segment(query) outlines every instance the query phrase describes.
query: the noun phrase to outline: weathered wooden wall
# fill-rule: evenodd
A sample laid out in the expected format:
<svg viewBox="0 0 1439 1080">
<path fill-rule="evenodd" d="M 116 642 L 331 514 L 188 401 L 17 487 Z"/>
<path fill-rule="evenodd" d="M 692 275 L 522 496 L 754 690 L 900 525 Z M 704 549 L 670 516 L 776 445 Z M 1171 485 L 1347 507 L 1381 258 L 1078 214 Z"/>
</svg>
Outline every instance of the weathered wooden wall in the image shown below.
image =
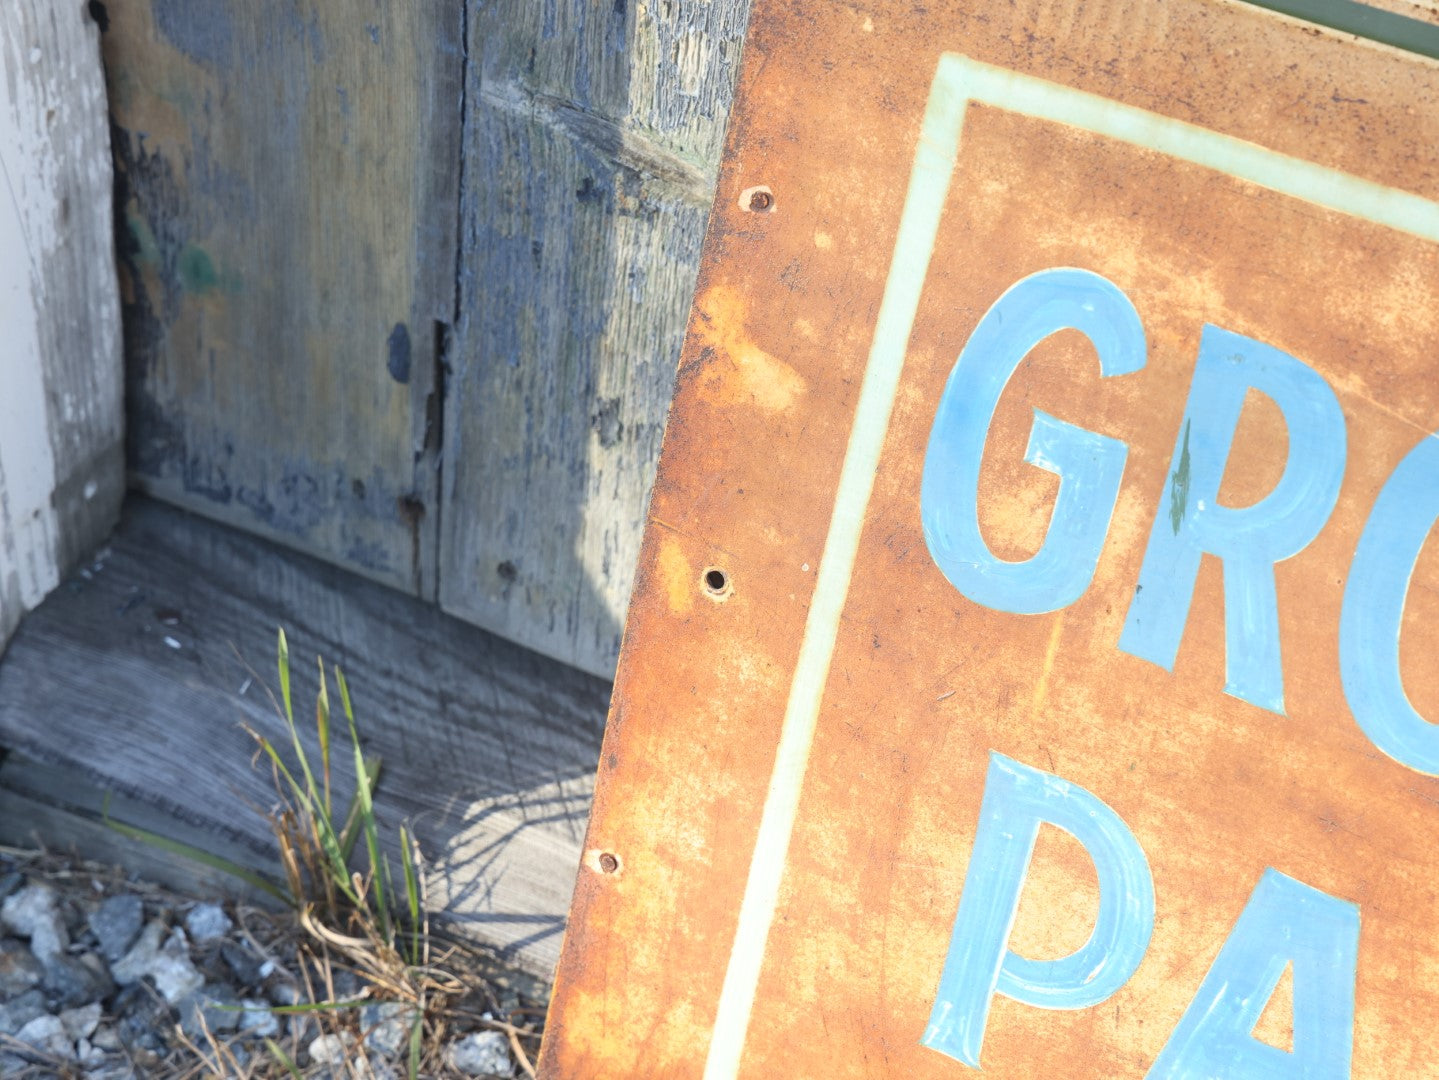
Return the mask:
<svg viewBox="0 0 1439 1080">
<path fill-rule="evenodd" d="M 200 512 L 274 538 L 420 596 L 434 596 L 440 351 L 454 310 L 454 244 L 462 54 L 456 5 L 294 0 L 258 5 L 232 0 L 108 0 L 104 50 L 115 131 L 122 282 L 125 303 L 130 468 L 142 489 Z"/>
<path fill-rule="evenodd" d="M 432 600 L 465 619 L 595 673 L 611 673 L 703 235 L 749 1 L 593 4 L 592 0 L 448 0 L 420 5 L 293 0 L 262 10 L 235 0 L 110 0 L 105 44 L 120 183 L 122 284 L 125 288 L 132 475 L 148 493 L 276 539 Z"/>
<path fill-rule="evenodd" d="M 449 410 L 441 598 L 446 610 L 591 672 L 612 674 L 695 276 L 749 7 L 747 0 L 596 4 L 589 0 L 506 0 L 471 8 L 461 271 L 462 319 Z"/>
<path fill-rule="evenodd" d="M 47 0 L 8 0 L 0 9 L 0 166 L 6 186 L 0 194 L 0 514 L 0 650 L 26 610 L 38 603 L 71 564 L 103 538 L 115 521 L 123 489 L 120 330 L 113 252 L 110 156 L 97 30 L 80 3 L 55 6 Z"/>
</svg>

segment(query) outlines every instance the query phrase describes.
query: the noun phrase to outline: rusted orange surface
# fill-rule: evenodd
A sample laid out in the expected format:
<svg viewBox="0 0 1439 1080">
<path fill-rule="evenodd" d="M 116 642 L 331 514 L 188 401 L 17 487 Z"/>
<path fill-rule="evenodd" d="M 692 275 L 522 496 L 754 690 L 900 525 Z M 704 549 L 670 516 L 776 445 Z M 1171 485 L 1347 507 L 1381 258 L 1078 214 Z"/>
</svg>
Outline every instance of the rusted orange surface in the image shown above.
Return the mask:
<svg viewBox="0 0 1439 1080">
<path fill-rule="evenodd" d="M 961 1077 L 975 1070 L 927 1039 L 963 893 L 1000 872 L 972 858 L 993 753 L 1080 788 L 1117 815 L 1142 851 L 1155 899 L 1152 928 L 1135 971 L 1099 1003 L 1057 1011 L 994 993 L 978 1059 L 984 1075 L 1095 1077 L 1208 1074 L 1171 1044 L 1270 870 L 1358 914 L 1357 961 L 1320 972 L 1300 961 L 1235 1036 L 1313 1056 L 1314 1027 L 1291 1031 L 1292 1004 L 1322 984 L 1327 1029 L 1353 1001 L 1352 1068 L 1329 1046 L 1325 1075 L 1436 1076 L 1430 1033 L 1439 1029 L 1439 797 L 1425 724 L 1396 743 L 1355 719 L 1362 674 L 1341 677 L 1340 621 L 1361 535 L 1372 524 L 1374 581 L 1403 553 L 1397 522 L 1435 517 L 1439 479 L 1398 493 L 1389 524 L 1375 503 L 1439 421 L 1439 66 L 1239 5 L 1200 0 L 835 5 L 760 1 L 755 12 L 618 677 L 594 809 L 541 1062 L 546 1077 Z M 1098 274 L 1131 303 L 1142 329 L 1142 368 L 1101 378 L 1095 344 L 1067 328 L 1028 352 L 999 395 L 969 507 L 994 558 L 1022 564 L 1049 543 L 1060 476 L 1024 461 L 1037 410 L 1128 447 L 1097 562 L 1076 598 L 1032 614 L 973 598 L 945 576 L 925 535 L 920 484 L 947 381 L 985 313 L 1017 283 L 1057 267 Z M 1172 668 L 1121 646 L 1143 571 L 1156 589 L 1176 570 L 1145 558 L 1151 536 L 1209 512 L 1189 494 L 1185 418 L 1197 366 L 1206 325 L 1282 352 L 1332 390 L 1335 410 L 1316 419 L 1250 390 L 1223 466 L 1217 504 L 1245 508 L 1279 485 L 1291 450 L 1318 430 L 1343 464 L 1331 513 L 1273 569 L 1283 706 L 1242 670 L 1251 648 L 1226 628 L 1224 591 L 1231 560 L 1203 555 Z M 1092 853 L 1065 830 L 1042 824 L 1006 946 L 1019 956 L 1050 961 L 1082 947 L 1104 902 Z M 924 117 L 945 55 L 989 88 L 965 110 L 956 152 L 947 155 L 929 262 L 890 261 L 918 214 L 913 173 L 936 143 Z M 1396 634 L 1403 688 L 1419 717 L 1439 718 L 1439 555 L 1431 543 L 1416 558 Z M 887 313 L 906 272 L 920 282 L 911 325 L 901 322 L 892 395 L 875 381 Z M 1360 618 L 1345 645 L 1356 672 L 1383 665 L 1385 638 Z M 1155 117 L 1128 139 L 1077 120 Z M 858 532 L 852 562 L 843 549 L 845 515 Z M 1037 119 L 1040 98 L 1074 114 Z"/>
</svg>

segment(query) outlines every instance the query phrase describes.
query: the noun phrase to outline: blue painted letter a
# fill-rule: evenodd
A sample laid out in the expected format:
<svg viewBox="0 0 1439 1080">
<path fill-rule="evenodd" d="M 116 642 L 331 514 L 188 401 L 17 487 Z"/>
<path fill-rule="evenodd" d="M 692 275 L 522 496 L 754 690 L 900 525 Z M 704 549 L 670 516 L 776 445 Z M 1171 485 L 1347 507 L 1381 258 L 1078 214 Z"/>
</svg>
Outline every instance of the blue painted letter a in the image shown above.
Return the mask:
<svg viewBox="0 0 1439 1080">
<path fill-rule="evenodd" d="M 1149 1080 L 1344 1080 L 1350 1075 L 1360 914 L 1357 906 L 1326 894 L 1274 870 L 1267 869 L 1196 994 L 1148 1075 Z M 1293 1051 L 1285 1051 L 1255 1039 L 1252 1033 L 1288 964 L 1293 970 Z"/>
</svg>

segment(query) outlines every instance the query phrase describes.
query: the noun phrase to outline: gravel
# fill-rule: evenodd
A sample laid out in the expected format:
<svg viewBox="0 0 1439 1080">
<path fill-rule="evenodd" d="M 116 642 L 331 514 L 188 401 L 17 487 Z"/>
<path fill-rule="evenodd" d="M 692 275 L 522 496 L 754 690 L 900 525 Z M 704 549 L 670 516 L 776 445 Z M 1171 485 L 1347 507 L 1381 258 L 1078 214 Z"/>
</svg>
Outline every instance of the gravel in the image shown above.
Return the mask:
<svg viewBox="0 0 1439 1080">
<path fill-rule="evenodd" d="M 97 964 L 98 957 L 61 955 L 53 958 L 45 967 L 42 985 L 49 999 L 62 1008 L 70 1008 L 105 999 L 113 990 L 114 984 L 102 961 Z"/>
<path fill-rule="evenodd" d="M 384 1056 L 397 1059 L 408 1046 L 411 1028 L 415 1014 L 414 1009 L 406 1004 L 389 1002 L 364 1006 L 360 1011 L 360 1026 L 364 1034 L 364 1043 L 367 1048 L 377 1051 Z"/>
<path fill-rule="evenodd" d="M 38 989 L 34 989 L 19 996 L 0 1008 L 0 1033 L 13 1036 L 25 1025 L 34 1019 L 47 1013 L 47 1004 L 43 992 Z"/>
<path fill-rule="evenodd" d="M 192 908 L 185 918 L 185 927 L 191 939 L 197 943 L 204 943 L 225 938 L 233 930 L 233 924 L 220 905 L 212 903 L 202 903 Z"/>
<path fill-rule="evenodd" d="M 42 1053 L 66 1060 L 74 1060 L 76 1056 L 75 1047 L 68 1035 L 60 1018 L 48 1013 L 35 1018 L 23 1026 L 15 1035 L 16 1039 Z"/>
<path fill-rule="evenodd" d="M 29 940 L 31 952 L 44 964 L 63 954 L 70 944 L 68 933 L 62 921 L 55 892 L 49 885 L 28 885 L 5 899 L 0 909 L 0 923 L 17 936 Z"/>
<path fill-rule="evenodd" d="M 106 898 L 89 917 L 89 926 L 97 941 L 100 954 L 108 961 L 117 961 L 126 954 L 139 936 L 144 921 L 143 902 L 139 896 L 127 893 Z"/>
<path fill-rule="evenodd" d="M 59 1018 L 68 1037 L 72 1040 L 88 1039 L 97 1029 L 102 1015 L 101 1003 L 97 1001 L 83 1007 L 66 1010 L 60 1013 Z"/>
<path fill-rule="evenodd" d="M 241 1010 L 239 1021 L 239 1030 L 256 1038 L 273 1037 L 280 1033 L 280 1022 L 266 1002 L 258 999 L 248 998 L 240 1000 Z"/>
<path fill-rule="evenodd" d="M 40 984 L 44 976 L 44 966 L 24 944 L 13 939 L 0 939 L 0 1001 L 8 1001 Z"/>
<path fill-rule="evenodd" d="M 338 1065 L 347 1061 L 354 1043 L 354 1037 L 348 1032 L 337 1034 L 330 1033 L 319 1035 L 309 1044 L 308 1051 L 311 1061 L 319 1064 Z"/>
<path fill-rule="evenodd" d="M 75 1080 L 132 1080 L 227 1072 L 200 1066 L 187 1042 L 203 1048 L 216 1039 L 241 1065 L 272 1060 L 261 1040 L 281 1042 L 306 1076 L 352 1075 L 397 1080 L 404 1077 L 415 1013 L 413 1004 L 368 1000 L 375 991 L 352 972 L 336 967 L 327 973 L 336 1000 L 364 1002 L 356 1008 L 286 1015 L 273 1010 L 310 1001 L 305 985 L 324 986 L 327 982 L 297 958 L 297 931 L 258 912 L 240 913 L 214 902 L 191 902 L 92 868 L 81 873 L 49 856 L 32 856 L 27 864 L 12 853 L 0 853 L 0 1035 L 13 1037 L 0 1046 L 0 1076 L 62 1075 Z M 426 1048 L 425 1076 L 510 1076 L 518 1075 L 507 1037 L 494 1031 L 469 1032 L 449 1019 L 449 1040 Z"/>
<path fill-rule="evenodd" d="M 451 1044 L 446 1053 L 446 1060 L 450 1067 L 467 1076 L 509 1076 L 512 1069 L 508 1039 L 502 1034 L 493 1030 L 469 1034 Z"/>
</svg>

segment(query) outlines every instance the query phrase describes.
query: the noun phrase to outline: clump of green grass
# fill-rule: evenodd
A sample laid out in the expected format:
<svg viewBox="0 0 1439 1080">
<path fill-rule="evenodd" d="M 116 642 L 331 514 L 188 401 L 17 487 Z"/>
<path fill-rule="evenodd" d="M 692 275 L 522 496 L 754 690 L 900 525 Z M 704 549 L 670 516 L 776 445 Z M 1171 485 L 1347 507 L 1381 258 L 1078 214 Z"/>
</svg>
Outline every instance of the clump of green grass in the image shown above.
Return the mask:
<svg viewBox="0 0 1439 1080">
<path fill-rule="evenodd" d="M 381 851 L 373 798 L 380 773 L 380 759 L 364 756 L 346 678 L 338 666 L 332 668 L 343 711 L 356 780 L 355 792 L 343 817 L 336 817 L 332 786 L 332 740 L 329 680 L 323 659 L 317 659 L 319 682 L 314 713 L 320 759 L 313 765 L 300 736 L 293 706 L 288 642 L 282 629 L 278 636 L 278 668 L 281 712 L 289 734 L 296 768 L 292 769 L 270 739 L 247 725 L 246 729 L 273 766 L 281 796 L 281 806 L 271 815 L 290 905 L 325 926 L 353 932 L 409 966 L 422 964 L 422 906 L 412 840 L 402 824 L 399 830 L 403 892 L 397 893 L 388 857 Z M 364 870 L 353 866 L 354 851 L 363 837 L 366 861 Z"/>
<path fill-rule="evenodd" d="M 535 1074 L 522 1040 L 537 1041 L 539 1032 L 495 1018 L 496 1005 L 483 1012 L 464 1007 L 472 987 L 447 969 L 453 946 L 434 956 L 414 838 L 403 824 L 398 827 L 399 881 L 383 848 L 374 802 L 381 771 L 381 760 L 364 753 L 344 671 L 317 658 L 318 681 L 314 713 L 316 754 L 302 737 L 293 698 L 289 643 L 282 628 L 277 637 L 278 698 L 269 694 L 289 736 L 287 748 L 246 724 L 244 728 L 258 746 L 257 758 L 270 764 L 279 798 L 268 816 L 279 849 L 279 881 L 200 849 L 107 817 L 108 824 L 119 832 L 231 874 L 266 893 L 291 910 L 309 943 L 297 968 L 304 985 L 305 1003 L 273 1007 L 275 1013 L 308 1013 L 322 1026 L 355 1033 L 354 1010 L 370 1001 L 389 1000 L 414 1006 L 406 1063 L 409 1076 L 438 1075 L 445 1035 L 455 1029 L 486 1028 L 505 1032 L 525 1075 Z M 225 1043 L 207 1035 L 208 1046 L 190 1047 L 223 1074 L 250 1077 L 300 1077 L 291 1051 L 267 1038 L 270 1061 L 243 1068 Z M 368 986 L 354 1000 L 336 1000 L 333 971 L 338 967 L 356 972 Z M 356 783 L 349 800 L 337 799 L 334 765 L 348 758 Z M 345 726 L 337 735 L 330 694 L 333 679 Z"/>
</svg>

